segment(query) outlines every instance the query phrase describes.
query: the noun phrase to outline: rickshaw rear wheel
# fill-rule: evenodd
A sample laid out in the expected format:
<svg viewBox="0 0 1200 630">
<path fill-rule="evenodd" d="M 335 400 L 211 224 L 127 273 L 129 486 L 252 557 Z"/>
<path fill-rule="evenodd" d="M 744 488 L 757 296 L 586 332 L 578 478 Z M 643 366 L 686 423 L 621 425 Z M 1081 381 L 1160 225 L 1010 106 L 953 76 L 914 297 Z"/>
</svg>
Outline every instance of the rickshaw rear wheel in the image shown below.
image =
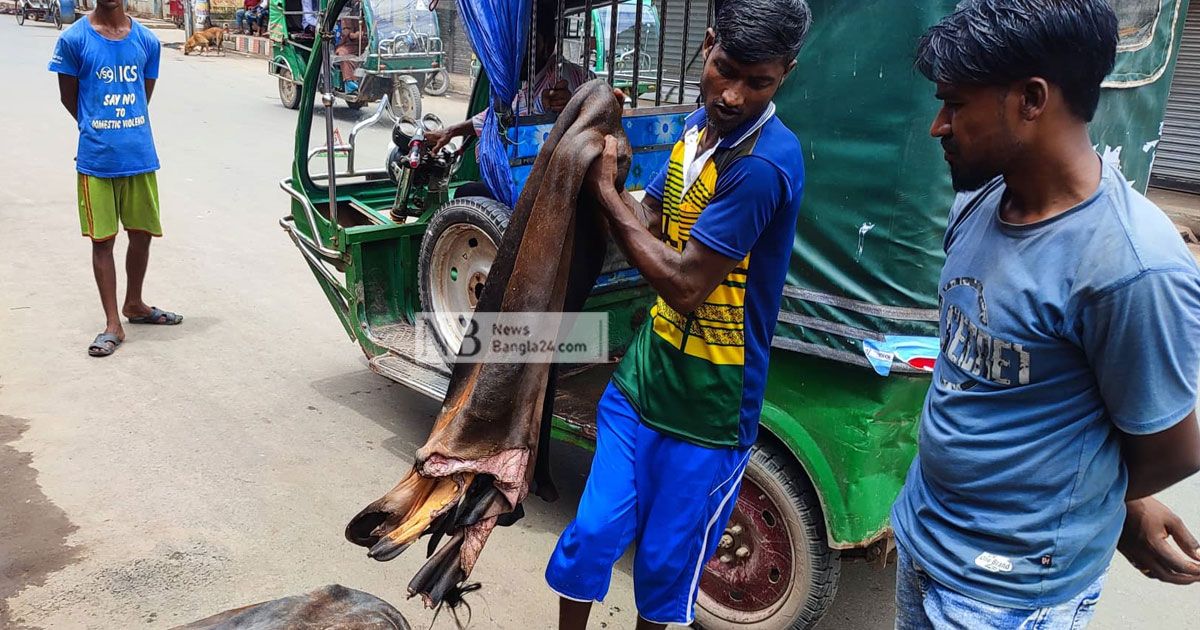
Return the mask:
<svg viewBox="0 0 1200 630">
<path fill-rule="evenodd" d="M 294 110 L 298 109 L 300 104 L 301 92 L 298 85 L 293 82 L 290 70 L 281 68 L 278 89 L 281 103 L 286 108 Z"/>
<path fill-rule="evenodd" d="M 424 93 L 433 96 L 443 96 L 448 92 L 449 86 L 449 79 L 448 74 L 444 69 L 441 69 L 429 74 L 424 84 Z"/>
<path fill-rule="evenodd" d="M 464 197 L 452 200 L 440 208 L 428 224 L 421 244 L 418 262 L 418 282 L 420 299 L 423 310 L 431 315 L 434 332 L 448 354 L 456 354 L 463 341 L 466 321 L 459 321 L 458 314 L 474 311 L 512 213 L 511 209 L 497 201 L 480 197 Z"/>
<path fill-rule="evenodd" d="M 422 114 L 422 104 L 420 88 L 414 81 L 408 80 L 404 77 L 397 77 L 393 79 L 392 94 L 390 101 L 393 115 L 400 119 L 407 118 L 414 120 L 419 120 Z"/>
<path fill-rule="evenodd" d="M 815 490 L 792 456 L 783 448 L 769 441 L 761 441 L 753 447 L 733 514 L 714 556 L 703 569 L 696 611 L 696 626 L 708 630 L 796 630 L 812 628 L 818 623 L 834 600 L 840 575 L 840 553 L 828 547 L 823 516 Z"/>
</svg>

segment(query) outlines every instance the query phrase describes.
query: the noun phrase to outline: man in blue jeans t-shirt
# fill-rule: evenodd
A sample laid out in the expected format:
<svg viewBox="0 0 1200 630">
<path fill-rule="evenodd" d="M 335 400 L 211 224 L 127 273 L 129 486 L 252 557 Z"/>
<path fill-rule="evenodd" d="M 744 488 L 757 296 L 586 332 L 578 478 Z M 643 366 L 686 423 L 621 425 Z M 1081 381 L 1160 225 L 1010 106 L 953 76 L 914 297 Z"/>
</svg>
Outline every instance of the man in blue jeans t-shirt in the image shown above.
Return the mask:
<svg viewBox="0 0 1200 630">
<path fill-rule="evenodd" d="M 942 142 L 958 198 L 951 210 L 945 241 L 947 260 L 940 280 L 941 350 L 921 420 L 918 454 L 892 514 L 899 549 L 897 628 L 1081 628 L 1089 622 L 1115 548 L 1150 577 L 1179 585 L 1200 582 L 1200 545 L 1171 511 L 1151 496 L 1200 470 L 1200 436 L 1195 411 L 1200 362 L 1200 271 L 1168 219 L 1095 152 L 1086 127 L 1097 109 L 1101 83 L 1114 66 L 1118 20 L 1106 0 L 972 0 L 930 29 L 919 44 L 917 68 L 934 82 L 943 105 L 930 132 Z"/>
</svg>

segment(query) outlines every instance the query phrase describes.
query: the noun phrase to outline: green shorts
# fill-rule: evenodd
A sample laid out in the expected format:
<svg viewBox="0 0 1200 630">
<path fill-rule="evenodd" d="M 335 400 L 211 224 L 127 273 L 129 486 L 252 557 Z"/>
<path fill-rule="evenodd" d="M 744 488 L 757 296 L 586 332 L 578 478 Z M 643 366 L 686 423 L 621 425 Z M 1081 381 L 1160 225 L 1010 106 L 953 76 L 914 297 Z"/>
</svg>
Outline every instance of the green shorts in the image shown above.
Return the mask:
<svg viewBox="0 0 1200 630">
<path fill-rule="evenodd" d="M 140 231 L 156 236 L 162 236 L 160 221 L 156 173 L 151 172 L 136 175 L 113 178 L 104 178 L 78 173 L 78 198 L 82 235 L 96 241 L 108 240 L 116 236 L 119 222 L 128 231 Z"/>
</svg>

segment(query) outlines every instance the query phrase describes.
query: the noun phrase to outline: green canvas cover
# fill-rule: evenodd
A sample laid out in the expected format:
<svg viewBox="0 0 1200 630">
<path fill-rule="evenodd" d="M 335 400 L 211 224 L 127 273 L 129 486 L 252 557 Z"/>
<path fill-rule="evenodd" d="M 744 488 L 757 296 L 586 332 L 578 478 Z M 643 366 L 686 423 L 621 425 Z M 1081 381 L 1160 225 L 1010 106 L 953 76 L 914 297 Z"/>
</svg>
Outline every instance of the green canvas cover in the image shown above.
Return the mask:
<svg viewBox="0 0 1200 630">
<path fill-rule="evenodd" d="M 287 33 L 285 18 L 285 4 L 284 0 L 269 0 L 269 16 L 268 33 L 271 41 L 279 44 L 283 43 L 285 37 Z"/>
<path fill-rule="evenodd" d="M 937 336 L 937 282 L 944 259 L 942 240 L 953 195 L 940 144 L 928 135 L 939 106 L 932 84 L 912 68 L 916 43 L 923 31 L 955 8 L 955 0 L 809 0 L 814 13 L 814 26 L 798 67 L 776 99 L 780 117 L 799 136 L 805 149 L 807 181 L 776 341 L 778 347 L 866 366 L 862 339 L 878 339 L 883 335 Z M 1112 0 L 1121 20 L 1122 41 L 1116 68 L 1106 85 L 1092 134 L 1099 152 L 1119 162 L 1126 177 L 1144 192 L 1161 126 L 1187 0 Z M 910 366 L 896 362 L 892 372 L 913 372 Z"/>
</svg>

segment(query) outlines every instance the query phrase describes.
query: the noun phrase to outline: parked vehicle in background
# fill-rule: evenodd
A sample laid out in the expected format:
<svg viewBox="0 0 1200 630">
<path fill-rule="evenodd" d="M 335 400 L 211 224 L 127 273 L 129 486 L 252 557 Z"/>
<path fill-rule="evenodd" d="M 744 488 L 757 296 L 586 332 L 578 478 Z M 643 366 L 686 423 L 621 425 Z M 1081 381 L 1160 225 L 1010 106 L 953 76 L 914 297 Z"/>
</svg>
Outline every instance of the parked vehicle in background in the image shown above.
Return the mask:
<svg viewBox="0 0 1200 630">
<path fill-rule="evenodd" d="M 64 24 L 72 24 L 76 19 L 75 0 L 15 0 L 15 14 L 18 25 L 24 25 L 27 19 L 51 23 L 60 31 Z"/>
<path fill-rule="evenodd" d="M 336 37 L 340 37 L 340 24 L 347 20 L 357 21 L 366 36 L 359 51 L 330 60 L 331 93 L 352 108 L 362 108 L 387 96 L 396 116 L 421 117 L 421 88 L 435 94 L 444 94 L 450 84 L 444 69 L 444 54 L 436 14 L 429 9 L 426 0 L 363 0 L 350 4 L 339 3 Z M 281 104 L 291 109 L 299 108 L 302 78 L 311 63 L 321 64 L 322 60 L 314 56 L 314 32 L 311 26 L 331 6 L 327 0 L 270 0 L 270 37 L 272 41 L 272 56 L 268 73 L 278 78 Z M 343 76 L 342 63 L 349 59 L 356 68 L 354 76 Z"/>
</svg>

